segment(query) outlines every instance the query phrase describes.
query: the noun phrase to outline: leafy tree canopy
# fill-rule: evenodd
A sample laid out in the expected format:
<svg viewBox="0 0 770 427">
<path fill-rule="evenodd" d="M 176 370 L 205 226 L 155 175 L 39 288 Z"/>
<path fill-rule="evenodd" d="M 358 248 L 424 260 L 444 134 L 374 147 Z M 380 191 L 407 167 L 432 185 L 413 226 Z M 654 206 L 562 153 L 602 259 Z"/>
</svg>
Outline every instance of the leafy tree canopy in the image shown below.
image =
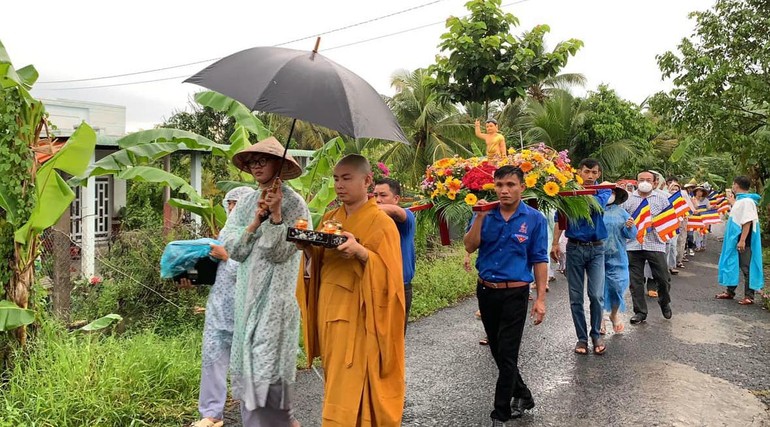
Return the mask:
<svg viewBox="0 0 770 427">
<path fill-rule="evenodd" d="M 474 102 L 488 104 L 493 101 L 507 101 L 525 97 L 528 89 L 546 78 L 554 76 L 566 65 L 569 57 L 574 56 L 583 44 L 580 40 L 572 39 L 558 43 L 552 52 L 547 52 L 543 36 L 551 30 L 547 25 L 539 25 L 517 37 L 511 34 L 512 27 L 518 26 L 518 20 L 514 15 L 501 11 L 501 0 L 471 0 L 465 4 L 471 16 L 461 18 L 451 17 L 446 21 L 447 32 L 441 36 L 440 50 L 447 55 L 437 55 L 436 62 L 430 70 L 435 76 L 436 89 L 453 102 L 461 103 Z"/>
</svg>

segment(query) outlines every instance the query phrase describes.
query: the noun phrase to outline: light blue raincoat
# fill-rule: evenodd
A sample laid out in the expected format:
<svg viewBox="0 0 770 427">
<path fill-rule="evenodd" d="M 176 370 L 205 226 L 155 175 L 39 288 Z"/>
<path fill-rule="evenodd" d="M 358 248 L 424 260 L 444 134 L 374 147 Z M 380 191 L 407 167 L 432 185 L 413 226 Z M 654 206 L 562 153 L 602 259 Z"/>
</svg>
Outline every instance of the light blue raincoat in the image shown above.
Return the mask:
<svg viewBox="0 0 770 427">
<path fill-rule="evenodd" d="M 751 240 L 751 257 L 749 275 L 749 287 L 755 291 L 762 289 L 764 282 L 760 228 L 758 218 L 757 206 L 761 197 L 754 193 L 738 194 L 725 227 L 722 251 L 720 256 L 718 280 L 721 286 L 738 286 L 740 278 L 739 254 L 737 250 L 737 246 L 742 230 L 742 225 L 752 221 Z"/>
<path fill-rule="evenodd" d="M 604 257 L 605 263 L 604 310 L 609 311 L 616 305 L 620 311 L 625 311 L 624 295 L 630 284 L 628 267 L 629 263 L 626 248 L 627 240 L 636 238 L 637 231 L 636 226 L 629 228 L 623 224 L 631 217 L 625 209 L 615 204 L 606 206 L 603 219 L 608 235 L 604 242 L 605 253 Z"/>
</svg>

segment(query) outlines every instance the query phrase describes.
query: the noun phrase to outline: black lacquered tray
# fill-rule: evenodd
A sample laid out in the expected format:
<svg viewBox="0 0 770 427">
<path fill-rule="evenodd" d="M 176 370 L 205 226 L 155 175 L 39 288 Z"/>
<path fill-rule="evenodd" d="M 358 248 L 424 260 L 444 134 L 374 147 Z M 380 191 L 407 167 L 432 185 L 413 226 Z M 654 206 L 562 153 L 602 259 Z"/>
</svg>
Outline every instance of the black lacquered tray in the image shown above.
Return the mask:
<svg viewBox="0 0 770 427">
<path fill-rule="evenodd" d="M 286 240 L 288 241 L 308 243 L 317 246 L 322 246 L 328 248 L 336 248 L 347 240 L 347 237 L 341 235 L 319 232 L 319 231 L 289 227 Z"/>
</svg>

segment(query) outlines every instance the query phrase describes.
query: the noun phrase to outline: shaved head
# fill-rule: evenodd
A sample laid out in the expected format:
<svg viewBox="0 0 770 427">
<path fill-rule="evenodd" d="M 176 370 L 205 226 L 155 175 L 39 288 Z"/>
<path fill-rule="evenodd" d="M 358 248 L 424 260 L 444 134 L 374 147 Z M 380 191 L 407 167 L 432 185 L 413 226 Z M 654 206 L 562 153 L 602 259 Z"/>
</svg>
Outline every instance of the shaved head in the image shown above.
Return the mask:
<svg viewBox="0 0 770 427">
<path fill-rule="evenodd" d="M 341 166 L 345 166 L 356 171 L 367 175 L 371 173 L 371 166 L 367 158 L 361 155 L 357 154 L 349 154 L 339 160 L 335 166 L 335 168 L 339 168 Z"/>
</svg>

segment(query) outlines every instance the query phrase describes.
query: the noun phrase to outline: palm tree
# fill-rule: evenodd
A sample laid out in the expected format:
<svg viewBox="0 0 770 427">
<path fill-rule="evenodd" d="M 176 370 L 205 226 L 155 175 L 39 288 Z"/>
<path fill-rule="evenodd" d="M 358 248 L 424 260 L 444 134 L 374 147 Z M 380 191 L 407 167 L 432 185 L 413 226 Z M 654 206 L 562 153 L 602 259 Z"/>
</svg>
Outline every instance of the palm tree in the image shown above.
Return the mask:
<svg viewBox="0 0 770 427">
<path fill-rule="evenodd" d="M 526 140 L 530 142 L 542 142 L 558 150 L 568 149 L 570 152 L 583 151 L 584 147 L 580 143 L 580 135 L 587 111 L 581 101 L 576 99 L 568 92 L 561 90 L 557 90 L 552 93 L 550 97 L 546 98 L 542 103 L 531 100 L 527 103 L 528 118 L 526 122 L 530 129 L 526 133 Z"/>
<path fill-rule="evenodd" d="M 527 91 L 530 98 L 540 103 L 544 102 L 549 97 L 557 90 L 567 90 L 575 86 L 584 87 L 587 83 L 587 79 L 582 73 L 563 73 L 555 76 L 546 78 L 539 83 L 530 87 Z"/>
<path fill-rule="evenodd" d="M 382 156 L 380 160 L 392 164 L 410 185 L 418 184 L 427 166 L 440 159 L 454 155 L 468 156 L 472 154 L 469 143 L 475 138 L 473 125 L 459 109 L 448 101 L 441 100 L 438 94 L 431 88 L 429 73 L 424 69 L 418 69 L 412 72 L 401 70 L 394 73 L 391 80 L 391 86 L 396 89 L 396 94 L 386 100 L 408 138 L 411 144 L 392 144 Z"/>
</svg>

